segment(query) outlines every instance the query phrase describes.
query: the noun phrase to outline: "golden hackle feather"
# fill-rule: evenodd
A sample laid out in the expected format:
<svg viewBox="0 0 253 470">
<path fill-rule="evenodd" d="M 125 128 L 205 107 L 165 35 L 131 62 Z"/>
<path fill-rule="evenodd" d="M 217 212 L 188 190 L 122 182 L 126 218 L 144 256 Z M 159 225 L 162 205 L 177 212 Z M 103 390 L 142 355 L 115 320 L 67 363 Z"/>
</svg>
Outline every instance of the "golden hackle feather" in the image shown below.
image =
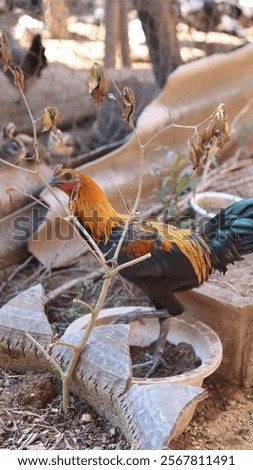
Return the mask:
<svg viewBox="0 0 253 470">
<path fill-rule="evenodd" d="M 153 221 L 150 226 L 157 230 L 163 241 L 162 246 L 163 250 L 168 252 L 172 251 L 175 244 L 181 252 L 188 258 L 191 263 L 200 284 L 201 283 L 207 280 L 209 276 L 211 268 L 211 257 L 209 248 L 202 238 L 193 235 L 190 229 L 179 229 L 173 226 Z M 145 254 L 143 251 L 141 254 Z"/>
<path fill-rule="evenodd" d="M 191 263 L 194 270 L 197 276 L 199 283 L 201 283 L 207 280 L 209 276 L 211 268 L 211 257 L 209 248 L 202 238 L 193 235 L 190 229 L 178 229 L 172 226 L 166 226 L 167 231 L 166 232 L 164 248 L 166 251 L 166 244 L 168 247 L 168 251 L 171 251 L 172 247 L 170 242 L 176 245 L 184 255 L 188 258 Z"/>
<path fill-rule="evenodd" d="M 76 211 L 81 221 L 87 229 L 89 229 L 96 243 L 99 243 L 104 236 L 106 244 L 114 227 L 124 226 L 124 221 L 128 217 L 118 213 L 112 206 L 101 188 L 91 179 L 85 175 L 82 175 L 82 181 L 78 192 L 78 196 L 76 200 Z"/>
</svg>

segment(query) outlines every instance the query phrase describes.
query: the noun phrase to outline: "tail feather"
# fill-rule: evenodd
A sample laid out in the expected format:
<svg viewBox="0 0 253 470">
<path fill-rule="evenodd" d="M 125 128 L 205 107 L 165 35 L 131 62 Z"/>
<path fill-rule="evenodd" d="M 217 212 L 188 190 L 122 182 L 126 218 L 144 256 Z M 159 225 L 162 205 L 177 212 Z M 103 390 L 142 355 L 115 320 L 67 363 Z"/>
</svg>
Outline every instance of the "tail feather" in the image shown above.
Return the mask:
<svg viewBox="0 0 253 470">
<path fill-rule="evenodd" d="M 45 48 L 42 43 L 40 34 L 36 34 L 33 38 L 30 48 L 23 59 L 21 66 L 24 73 L 27 77 L 34 76 L 40 76 L 41 70 L 47 66 L 47 59 L 45 55 Z"/>
<path fill-rule="evenodd" d="M 227 264 L 229 264 L 242 259 L 242 255 L 253 252 L 253 198 L 248 198 L 235 203 L 219 213 L 206 224 L 204 228 L 203 236 L 209 247 L 211 252 L 211 256 L 212 266 L 220 271 L 225 273 L 227 269 Z"/>
</svg>

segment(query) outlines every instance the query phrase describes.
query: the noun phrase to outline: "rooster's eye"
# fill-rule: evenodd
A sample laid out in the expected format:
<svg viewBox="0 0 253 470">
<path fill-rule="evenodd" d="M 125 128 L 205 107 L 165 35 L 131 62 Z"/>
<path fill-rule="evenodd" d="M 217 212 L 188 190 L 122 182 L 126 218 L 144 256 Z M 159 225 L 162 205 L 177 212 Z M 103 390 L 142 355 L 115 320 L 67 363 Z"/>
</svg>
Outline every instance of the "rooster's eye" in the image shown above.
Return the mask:
<svg viewBox="0 0 253 470">
<path fill-rule="evenodd" d="M 64 179 L 69 180 L 72 178 L 72 174 L 67 172 L 67 173 L 64 174 Z"/>
</svg>

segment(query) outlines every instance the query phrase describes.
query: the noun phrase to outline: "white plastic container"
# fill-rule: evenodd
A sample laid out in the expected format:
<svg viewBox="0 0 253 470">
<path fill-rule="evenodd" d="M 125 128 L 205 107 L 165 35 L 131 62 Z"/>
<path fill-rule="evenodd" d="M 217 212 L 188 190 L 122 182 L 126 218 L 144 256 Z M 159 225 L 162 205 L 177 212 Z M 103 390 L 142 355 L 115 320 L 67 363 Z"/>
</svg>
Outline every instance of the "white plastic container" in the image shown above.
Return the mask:
<svg viewBox="0 0 253 470">
<path fill-rule="evenodd" d="M 232 194 L 220 192 L 209 191 L 205 192 L 196 193 L 191 199 L 190 204 L 193 209 L 195 213 L 195 217 L 199 228 L 203 228 L 204 223 L 208 221 L 223 209 L 242 199 L 241 197 Z"/>
</svg>

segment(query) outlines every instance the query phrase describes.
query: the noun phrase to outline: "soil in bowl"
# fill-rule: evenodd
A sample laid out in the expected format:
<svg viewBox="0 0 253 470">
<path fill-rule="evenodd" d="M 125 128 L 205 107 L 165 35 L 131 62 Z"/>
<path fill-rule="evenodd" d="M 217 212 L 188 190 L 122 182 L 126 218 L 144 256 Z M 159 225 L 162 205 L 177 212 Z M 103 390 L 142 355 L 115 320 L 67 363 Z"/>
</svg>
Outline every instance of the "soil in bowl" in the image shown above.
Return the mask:
<svg viewBox="0 0 253 470">
<path fill-rule="evenodd" d="M 193 347 L 189 344 L 182 342 L 177 345 L 175 345 L 167 341 L 163 357 L 168 365 L 168 369 L 162 366 L 160 366 L 154 374 L 152 378 L 160 378 L 178 375 L 188 372 L 195 369 L 201 365 L 201 360 L 195 353 Z M 138 346 L 130 346 L 130 351 L 132 363 L 136 365 L 148 361 L 146 354 L 153 355 L 155 349 L 156 343 L 154 342 L 149 345 L 144 347 Z M 133 377 L 145 377 L 149 370 L 149 366 L 148 368 L 133 369 Z"/>
</svg>

